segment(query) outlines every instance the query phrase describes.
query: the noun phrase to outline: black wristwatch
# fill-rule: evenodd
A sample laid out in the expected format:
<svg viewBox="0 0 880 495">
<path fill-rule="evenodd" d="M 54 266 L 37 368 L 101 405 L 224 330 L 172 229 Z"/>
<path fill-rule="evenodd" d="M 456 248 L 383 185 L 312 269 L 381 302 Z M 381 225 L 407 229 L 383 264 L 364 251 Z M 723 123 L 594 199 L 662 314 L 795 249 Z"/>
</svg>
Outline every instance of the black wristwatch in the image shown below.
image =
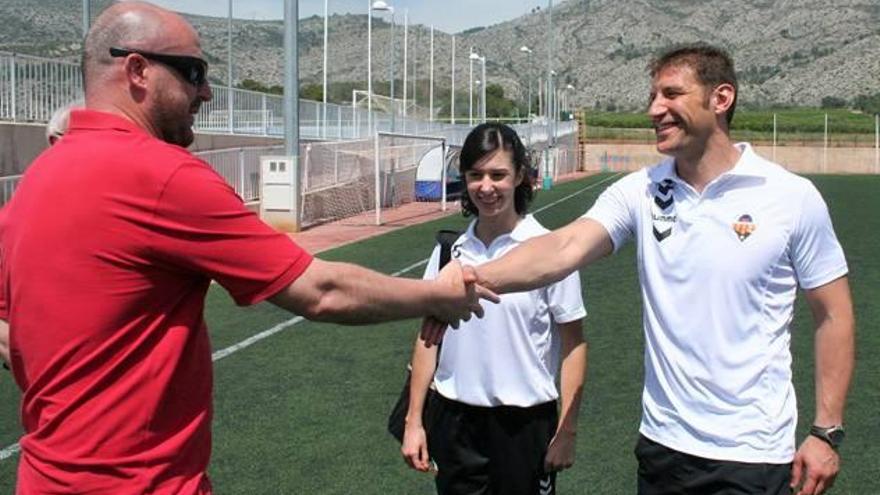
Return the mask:
<svg viewBox="0 0 880 495">
<path fill-rule="evenodd" d="M 842 425 L 835 425 L 827 427 L 822 427 L 815 425 L 813 425 L 810 430 L 810 435 L 814 436 L 826 442 L 835 450 L 837 450 L 845 438 L 845 432 Z"/>
</svg>

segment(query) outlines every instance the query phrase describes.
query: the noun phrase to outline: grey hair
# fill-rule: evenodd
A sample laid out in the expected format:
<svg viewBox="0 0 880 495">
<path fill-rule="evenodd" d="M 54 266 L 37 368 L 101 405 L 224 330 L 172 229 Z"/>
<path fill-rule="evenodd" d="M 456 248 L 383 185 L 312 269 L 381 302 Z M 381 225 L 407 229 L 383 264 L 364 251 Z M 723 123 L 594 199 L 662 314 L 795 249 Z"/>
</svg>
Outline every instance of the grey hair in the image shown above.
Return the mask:
<svg viewBox="0 0 880 495">
<path fill-rule="evenodd" d="M 48 143 L 52 145 L 52 138 L 59 139 L 67 132 L 71 110 L 85 107 L 82 99 L 77 99 L 62 106 L 55 110 L 50 119 L 46 127 L 46 138 Z"/>
</svg>

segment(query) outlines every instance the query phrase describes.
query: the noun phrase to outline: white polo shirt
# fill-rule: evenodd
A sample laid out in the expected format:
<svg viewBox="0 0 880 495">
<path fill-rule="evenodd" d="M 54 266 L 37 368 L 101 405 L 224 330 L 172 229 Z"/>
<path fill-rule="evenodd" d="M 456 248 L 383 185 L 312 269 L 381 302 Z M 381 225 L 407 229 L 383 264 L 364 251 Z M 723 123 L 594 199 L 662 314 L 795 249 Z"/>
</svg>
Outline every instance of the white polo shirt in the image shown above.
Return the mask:
<svg viewBox="0 0 880 495">
<path fill-rule="evenodd" d="M 579 274 L 575 272 L 559 282 L 533 291 L 504 294 L 498 304 L 483 304 L 485 316 L 462 323 L 458 330 L 449 329 L 445 334 L 434 382 L 434 389 L 446 398 L 472 405 L 489 407 L 503 405 L 527 407 L 556 400 L 558 396 L 555 380 L 560 364 L 561 340 L 555 324 L 578 320 L 586 315 L 581 294 Z M 503 255 L 526 240 L 549 232 L 529 214 L 519 222 L 512 232 L 498 237 L 487 247 L 475 236 L 476 219 L 453 245 L 452 256 L 465 265 L 477 266 Z M 431 256 L 424 278 L 431 279 L 436 277 L 439 258 L 439 246 Z"/>
<path fill-rule="evenodd" d="M 644 308 L 645 354 L 645 378 L 641 434 L 666 446 L 699 457 L 744 462 L 791 463 L 795 452 L 796 402 L 791 378 L 790 327 L 797 288 L 809 289 L 822 286 L 848 273 L 847 264 L 832 227 L 826 205 L 812 183 L 756 155 L 747 143 L 736 144 L 742 154 L 734 168 L 708 184 L 701 195 L 677 176 L 672 158 L 623 178 L 605 190 L 585 216 L 598 221 L 608 230 L 616 250 L 634 235 Z"/>
</svg>

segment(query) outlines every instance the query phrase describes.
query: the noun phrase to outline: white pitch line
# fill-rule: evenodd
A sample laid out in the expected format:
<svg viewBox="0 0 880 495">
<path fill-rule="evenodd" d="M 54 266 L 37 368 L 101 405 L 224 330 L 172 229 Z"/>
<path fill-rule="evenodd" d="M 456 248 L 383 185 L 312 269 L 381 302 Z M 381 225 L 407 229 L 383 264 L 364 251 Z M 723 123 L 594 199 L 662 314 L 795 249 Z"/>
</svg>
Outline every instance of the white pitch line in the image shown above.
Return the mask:
<svg viewBox="0 0 880 495">
<path fill-rule="evenodd" d="M 212 354 L 212 361 L 215 362 L 284 330 L 305 320 L 302 316 L 297 316 L 289 319 L 233 345 L 217 351 Z M 622 173 L 618 173 L 601 181 L 591 184 L 582 189 L 542 207 L 533 212 L 537 214 L 572 198 L 594 187 L 604 183 L 619 176 Z M 19 443 L 17 443 L 0 450 L 0 461 L 13 456 L 20 451 Z M 391 274 L 391 276 L 399 276 L 421 266 L 426 264 L 430 259 L 424 259 Z"/>
<path fill-rule="evenodd" d="M 600 185 L 613 179 L 621 175 L 623 172 L 619 172 L 614 175 L 592 184 L 582 189 L 557 200 L 542 207 L 534 211 L 533 213 L 536 214 L 548 209 L 572 198 L 596 186 Z"/>
<path fill-rule="evenodd" d="M 4 460 L 15 455 L 20 451 L 20 447 L 18 443 L 14 444 L 1 450 L 0 451 L 0 461 Z"/>
<path fill-rule="evenodd" d="M 306 319 L 301 316 L 297 316 L 278 324 L 267 330 L 261 332 L 233 345 L 217 351 L 212 354 L 212 361 L 215 362 L 236 352 L 252 345 L 289 327 L 299 323 Z M 429 259 L 424 259 L 392 274 L 392 276 L 398 276 L 427 263 Z"/>
</svg>

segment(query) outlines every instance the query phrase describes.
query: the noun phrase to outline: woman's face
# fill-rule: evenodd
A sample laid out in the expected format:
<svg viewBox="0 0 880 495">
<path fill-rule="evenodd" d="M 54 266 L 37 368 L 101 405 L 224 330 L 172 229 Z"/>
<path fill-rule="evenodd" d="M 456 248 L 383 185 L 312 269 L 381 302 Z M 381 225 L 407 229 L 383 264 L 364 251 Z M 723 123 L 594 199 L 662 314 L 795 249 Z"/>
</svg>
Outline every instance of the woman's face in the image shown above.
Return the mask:
<svg viewBox="0 0 880 495">
<path fill-rule="evenodd" d="M 512 154 L 505 150 L 499 150 L 480 161 L 464 173 L 469 198 L 478 210 L 480 218 L 515 213 L 514 197 L 516 187 L 522 182 L 522 175 L 516 173 L 512 160 Z"/>
</svg>

